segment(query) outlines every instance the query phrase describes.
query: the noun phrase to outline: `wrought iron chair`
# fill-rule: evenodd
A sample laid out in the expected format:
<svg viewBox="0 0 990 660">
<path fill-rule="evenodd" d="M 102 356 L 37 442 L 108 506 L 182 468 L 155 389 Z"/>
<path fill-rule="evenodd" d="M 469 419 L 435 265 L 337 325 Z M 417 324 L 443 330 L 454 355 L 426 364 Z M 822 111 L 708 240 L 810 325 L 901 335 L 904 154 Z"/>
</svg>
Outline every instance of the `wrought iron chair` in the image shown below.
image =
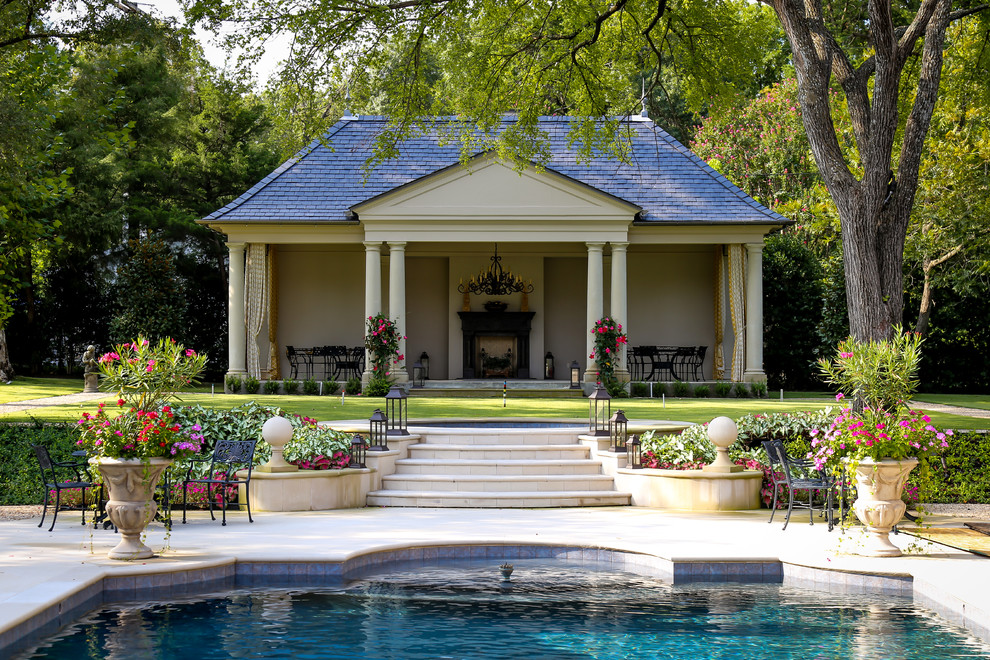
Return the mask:
<svg viewBox="0 0 990 660">
<path fill-rule="evenodd" d="M 42 478 L 43 496 L 43 515 L 38 527 L 42 527 L 47 513 L 50 491 L 55 490 L 55 502 L 52 522 L 48 532 L 54 529 L 61 503 L 60 495 L 62 490 L 80 489 L 82 496 L 80 508 L 82 512 L 82 525 L 86 524 L 85 514 L 86 510 L 86 493 L 88 489 L 95 487 L 100 488 L 94 481 L 88 481 L 83 478 L 84 471 L 87 465 L 85 462 L 67 461 L 57 462 L 52 460 L 47 448 L 40 445 L 31 445 L 36 455 Z"/>
<path fill-rule="evenodd" d="M 341 375 L 342 379 L 346 380 L 351 377 L 360 377 L 364 370 L 365 347 L 354 347 L 346 350 L 346 354 L 343 358 L 338 360 L 338 369 Z"/>
<path fill-rule="evenodd" d="M 676 347 L 668 346 L 650 346 L 651 371 L 645 380 L 655 380 L 659 382 L 672 380 L 678 378 L 673 368 L 675 368 Z"/>
<path fill-rule="evenodd" d="M 833 496 L 836 485 L 835 480 L 819 472 L 810 460 L 794 458 L 788 455 L 781 440 L 769 440 L 762 443 L 768 457 L 773 491 L 773 499 L 770 519 L 767 523 L 772 523 L 777 506 L 779 487 L 786 486 L 788 490 L 788 507 L 783 530 L 787 527 L 794 506 L 809 509 L 809 524 L 814 524 L 814 492 L 825 491 L 826 502 L 822 513 L 826 518 L 830 532 L 834 526 Z M 808 503 L 795 502 L 795 491 L 808 490 Z"/>
<path fill-rule="evenodd" d="M 249 485 L 251 477 L 256 441 L 240 441 L 222 440 L 217 442 L 211 458 L 194 459 L 183 480 L 183 525 L 187 522 L 186 517 L 188 486 L 192 484 L 202 484 L 207 486 L 207 498 L 211 519 L 215 521 L 213 491 L 216 486 L 219 490 L 221 497 L 222 525 L 226 526 L 226 511 L 229 505 L 241 506 L 240 502 L 228 502 L 227 497 L 229 488 L 239 489 L 240 484 L 245 486 L 245 505 L 247 510 L 249 521 L 253 523 L 250 506 L 250 492 Z M 196 464 L 210 460 L 210 468 L 207 476 L 202 478 L 193 478 L 192 472 Z M 238 476 L 238 472 L 246 472 L 245 476 Z"/>
</svg>

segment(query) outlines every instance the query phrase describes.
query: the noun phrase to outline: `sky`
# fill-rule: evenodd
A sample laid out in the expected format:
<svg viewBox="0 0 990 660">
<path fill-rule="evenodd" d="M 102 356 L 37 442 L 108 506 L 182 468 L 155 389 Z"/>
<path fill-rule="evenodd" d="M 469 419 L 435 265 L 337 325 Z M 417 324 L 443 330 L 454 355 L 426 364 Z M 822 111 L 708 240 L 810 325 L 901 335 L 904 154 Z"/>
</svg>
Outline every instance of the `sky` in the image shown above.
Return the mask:
<svg viewBox="0 0 990 660">
<path fill-rule="evenodd" d="M 265 53 L 252 70 L 252 74 L 260 84 L 264 85 L 277 69 L 279 64 L 288 51 L 290 40 L 290 35 L 283 35 L 268 40 Z M 223 69 L 227 62 L 227 55 L 218 42 L 218 38 L 211 32 L 197 28 L 195 34 L 204 51 L 205 56 L 209 62 L 219 69 Z M 135 2 L 141 10 L 168 17 L 175 17 L 180 23 L 185 24 L 182 11 L 178 0 L 153 0 L 149 2 Z M 236 60 L 236 56 L 231 59 L 232 67 Z"/>
</svg>

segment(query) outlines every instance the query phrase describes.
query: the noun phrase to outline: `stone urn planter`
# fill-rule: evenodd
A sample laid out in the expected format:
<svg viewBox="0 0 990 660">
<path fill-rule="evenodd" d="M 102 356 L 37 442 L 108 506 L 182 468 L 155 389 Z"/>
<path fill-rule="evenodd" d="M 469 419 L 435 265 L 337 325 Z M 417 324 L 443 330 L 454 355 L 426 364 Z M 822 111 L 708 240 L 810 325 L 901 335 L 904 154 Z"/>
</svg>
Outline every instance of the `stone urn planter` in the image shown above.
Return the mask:
<svg viewBox="0 0 990 660">
<path fill-rule="evenodd" d="M 909 473 L 919 463 L 916 458 L 875 460 L 866 458 L 859 461 L 855 470 L 857 497 L 853 507 L 859 520 L 867 527 L 867 536 L 864 546 L 858 553 L 865 556 L 894 557 L 902 555 L 900 549 L 890 542 L 888 536 L 891 529 L 902 517 L 907 507 L 901 499 L 902 490 Z"/>
<path fill-rule="evenodd" d="M 154 500 L 154 492 L 162 473 L 174 461 L 168 458 L 130 459 L 102 458 L 97 459 L 97 466 L 109 490 L 109 499 L 106 509 L 111 521 L 116 525 L 121 537 L 120 543 L 108 553 L 108 558 L 127 560 L 141 559 L 153 557 L 155 552 L 141 541 L 141 534 L 157 512 L 157 505 Z"/>
</svg>

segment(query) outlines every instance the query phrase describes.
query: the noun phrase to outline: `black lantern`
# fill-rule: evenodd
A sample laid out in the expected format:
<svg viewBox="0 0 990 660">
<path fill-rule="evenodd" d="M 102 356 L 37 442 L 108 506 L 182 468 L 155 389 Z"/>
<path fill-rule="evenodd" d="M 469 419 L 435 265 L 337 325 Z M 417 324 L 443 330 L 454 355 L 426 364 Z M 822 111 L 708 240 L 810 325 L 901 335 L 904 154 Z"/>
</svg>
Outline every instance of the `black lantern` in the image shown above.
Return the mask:
<svg viewBox="0 0 990 660">
<path fill-rule="evenodd" d="M 388 425 L 387 435 L 392 436 L 405 436 L 409 435 L 407 428 L 408 419 L 407 402 L 407 395 L 403 388 L 393 384 L 385 397 Z"/>
<path fill-rule="evenodd" d="M 573 361 L 570 366 L 570 389 L 580 389 L 581 385 L 580 383 L 581 371 L 579 363 L 577 361 Z"/>
<path fill-rule="evenodd" d="M 637 434 L 628 440 L 627 447 L 627 451 L 629 462 L 629 467 L 632 469 L 643 469 L 641 447 L 641 442 Z"/>
<path fill-rule="evenodd" d="M 628 421 L 622 410 L 618 410 L 609 420 L 608 425 L 608 432 L 610 440 L 610 452 L 623 453 L 627 451 L 627 431 Z"/>
<path fill-rule="evenodd" d="M 589 397 L 589 435 L 603 437 L 609 436 L 609 422 L 611 415 L 610 405 L 611 397 L 601 383 L 598 383 L 595 390 Z"/>
<path fill-rule="evenodd" d="M 362 469 L 366 467 L 365 463 L 367 448 L 367 444 L 361 435 L 356 434 L 351 441 L 349 467 L 357 469 Z"/>
<path fill-rule="evenodd" d="M 547 351 L 544 362 L 544 378 L 548 380 L 554 380 L 554 358 L 551 352 Z"/>
<path fill-rule="evenodd" d="M 429 371 L 430 363 L 430 359 L 427 353 L 425 351 L 420 354 L 419 362 L 422 366 L 423 370 L 423 379 L 429 379 L 430 375 Z"/>
<path fill-rule="evenodd" d="M 425 370 L 421 362 L 419 360 L 413 364 L 413 383 L 414 387 L 420 388 L 424 387 L 425 374 Z"/>
<path fill-rule="evenodd" d="M 387 440 L 387 432 L 388 418 L 380 409 L 376 409 L 370 417 L 370 427 L 368 451 L 375 451 L 377 452 L 388 451 Z"/>
</svg>

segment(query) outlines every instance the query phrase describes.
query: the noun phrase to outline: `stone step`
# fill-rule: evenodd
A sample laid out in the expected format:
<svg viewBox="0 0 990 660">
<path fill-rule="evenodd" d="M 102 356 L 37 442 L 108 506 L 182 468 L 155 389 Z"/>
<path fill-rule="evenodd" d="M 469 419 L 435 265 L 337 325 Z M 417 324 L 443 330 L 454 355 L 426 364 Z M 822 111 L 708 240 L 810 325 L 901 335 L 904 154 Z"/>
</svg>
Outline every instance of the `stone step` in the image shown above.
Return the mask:
<svg viewBox="0 0 990 660">
<path fill-rule="evenodd" d="M 613 478 L 606 475 L 451 475 L 426 474 L 385 475 L 382 480 L 383 490 L 392 491 L 492 492 L 554 492 L 599 491 L 609 490 L 613 485 Z"/>
<path fill-rule="evenodd" d="M 427 459 L 398 459 L 396 463 L 396 474 L 487 475 L 508 475 L 512 474 L 523 475 L 577 474 L 588 475 L 601 475 L 601 465 L 591 460 L 574 459 L 552 460 L 510 460 L 480 459 L 476 460 L 454 459 L 435 460 Z"/>
<path fill-rule="evenodd" d="M 590 450 L 587 446 L 570 444 L 560 445 L 469 445 L 434 444 L 421 443 L 409 447 L 409 457 L 415 459 L 436 459 L 499 460 L 507 461 L 516 459 L 521 460 L 533 459 L 542 460 L 574 460 L 590 458 Z"/>
<path fill-rule="evenodd" d="M 476 433 L 469 431 L 430 431 L 428 438 L 428 445 L 487 446 L 496 446 L 567 445 L 580 446 L 579 436 L 581 432 L 575 431 L 568 433 L 550 433 L 533 430 L 506 429 L 502 431 L 480 431 Z"/>
<path fill-rule="evenodd" d="M 503 396 L 501 386 L 497 388 L 424 388 L 414 387 L 409 390 L 409 397 L 492 398 L 499 398 Z M 581 389 L 540 389 L 526 388 L 524 389 L 510 389 L 505 396 L 510 399 L 515 398 L 585 398 Z"/>
<path fill-rule="evenodd" d="M 571 491 L 552 492 L 546 491 L 524 492 L 480 492 L 460 491 L 454 492 L 381 490 L 368 493 L 367 502 L 369 506 L 414 507 L 461 508 L 546 508 L 592 506 L 629 506 L 631 497 L 630 493 L 621 493 L 610 490 L 602 491 Z"/>
</svg>

